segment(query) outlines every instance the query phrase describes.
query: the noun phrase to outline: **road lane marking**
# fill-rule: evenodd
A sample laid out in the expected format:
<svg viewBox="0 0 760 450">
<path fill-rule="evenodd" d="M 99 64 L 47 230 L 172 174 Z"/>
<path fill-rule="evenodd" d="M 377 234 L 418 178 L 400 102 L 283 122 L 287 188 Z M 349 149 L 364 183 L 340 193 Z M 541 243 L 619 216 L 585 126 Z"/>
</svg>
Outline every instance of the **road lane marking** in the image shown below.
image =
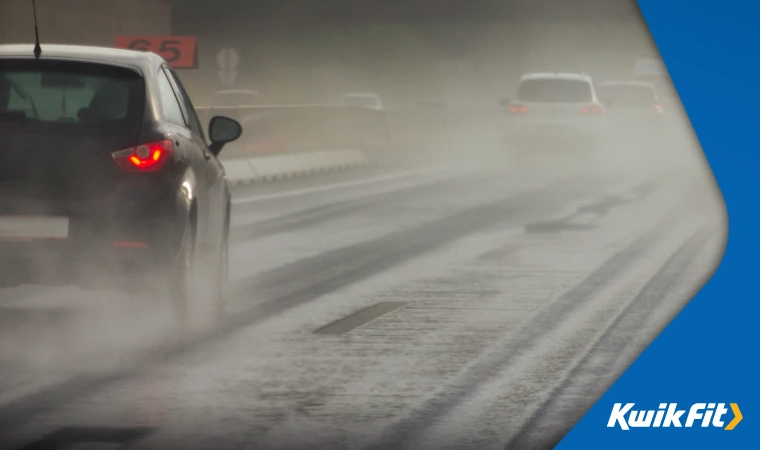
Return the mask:
<svg viewBox="0 0 760 450">
<path fill-rule="evenodd" d="M 439 167 L 439 168 L 416 171 L 404 172 L 397 174 L 382 176 L 359 180 L 332 184 L 328 185 L 302 189 L 279 193 L 255 196 L 237 199 L 233 199 L 232 204 L 253 203 L 275 199 L 304 195 L 341 189 L 377 183 L 396 179 L 405 178 L 427 174 L 445 172 L 451 170 L 449 167 Z"/>
<path fill-rule="evenodd" d="M 381 302 L 360 310 L 325 326 L 315 331 L 318 334 L 344 334 L 349 332 L 376 319 L 386 315 L 407 305 L 409 302 Z"/>
</svg>

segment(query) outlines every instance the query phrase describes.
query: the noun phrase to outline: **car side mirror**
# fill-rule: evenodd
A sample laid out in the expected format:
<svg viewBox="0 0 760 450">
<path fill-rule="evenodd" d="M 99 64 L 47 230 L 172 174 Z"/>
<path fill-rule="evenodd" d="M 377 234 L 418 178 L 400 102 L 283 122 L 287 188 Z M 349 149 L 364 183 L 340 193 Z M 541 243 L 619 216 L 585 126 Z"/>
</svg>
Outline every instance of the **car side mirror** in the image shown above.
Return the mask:
<svg viewBox="0 0 760 450">
<path fill-rule="evenodd" d="M 209 126 L 209 135 L 211 142 L 209 148 L 215 156 L 219 155 L 222 149 L 226 144 L 237 140 L 242 134 L 242 126 L 236 120 L 226 117 L 220 116 L 216 116 L 211 119 Z"/>
<path fill-rule="evenodd" d="M 509 97 L 504 97 L 500 99 L 499 104 L 499 105 L 503 107 L 507 107 L 510 104 L 511 100 Z"/>
</svg>

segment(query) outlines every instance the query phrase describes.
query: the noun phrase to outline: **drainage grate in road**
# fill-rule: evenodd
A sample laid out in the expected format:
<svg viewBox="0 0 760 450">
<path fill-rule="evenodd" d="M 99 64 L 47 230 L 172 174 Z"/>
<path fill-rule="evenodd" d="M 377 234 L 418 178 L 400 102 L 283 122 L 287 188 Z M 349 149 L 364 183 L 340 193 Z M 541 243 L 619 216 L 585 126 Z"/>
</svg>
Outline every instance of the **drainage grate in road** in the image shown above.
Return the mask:
<svg viewBox="0 0 760 450">
<path fill-rule="evenodd" d="M 348 316 L 331 323 L 315 331 L 318 334 L 344 334 L 349 332 L 378 318 L 388 314 L 407 305 L 409 302 L 381 302 L 358 311 Z"/>
</svg>

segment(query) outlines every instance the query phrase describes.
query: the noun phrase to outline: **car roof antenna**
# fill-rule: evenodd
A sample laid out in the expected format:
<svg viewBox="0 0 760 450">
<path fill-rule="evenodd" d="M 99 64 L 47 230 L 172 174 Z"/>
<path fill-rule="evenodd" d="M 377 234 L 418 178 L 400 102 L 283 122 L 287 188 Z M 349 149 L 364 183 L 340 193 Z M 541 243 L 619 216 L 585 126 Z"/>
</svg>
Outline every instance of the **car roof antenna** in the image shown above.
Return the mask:
<svg viewBox="0 0 760 450">
<path fill-rule="evenodd" d="M 34 17 L 35 31 L 35 39 L 36 37 L 34 52 L 35 59 L 39 59 L 42 52 L 40 44 L 38 29 L 37 21 L 36 8 L 36 1 L 32 0 L 33 6 Z"/>
</svg>

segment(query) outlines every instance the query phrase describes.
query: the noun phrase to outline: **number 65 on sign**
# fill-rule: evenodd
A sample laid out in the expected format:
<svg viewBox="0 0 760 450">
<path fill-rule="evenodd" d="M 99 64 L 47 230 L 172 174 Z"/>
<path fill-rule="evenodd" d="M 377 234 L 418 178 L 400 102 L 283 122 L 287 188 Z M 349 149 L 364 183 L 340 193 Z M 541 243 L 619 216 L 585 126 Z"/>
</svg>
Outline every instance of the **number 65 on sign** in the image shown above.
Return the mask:
<svg viewBox="0 0 760 450">
<path fill-rule="evenodd" d="M 178 37 L 174 36 L 168 37 L 144 36 L 117 36 L 115 44 L 116 48 L 137 50 L 154 52 L 162 57 L 174 68 L 197 68 L 196 47 L 196 37 Z"/>
</svg>

